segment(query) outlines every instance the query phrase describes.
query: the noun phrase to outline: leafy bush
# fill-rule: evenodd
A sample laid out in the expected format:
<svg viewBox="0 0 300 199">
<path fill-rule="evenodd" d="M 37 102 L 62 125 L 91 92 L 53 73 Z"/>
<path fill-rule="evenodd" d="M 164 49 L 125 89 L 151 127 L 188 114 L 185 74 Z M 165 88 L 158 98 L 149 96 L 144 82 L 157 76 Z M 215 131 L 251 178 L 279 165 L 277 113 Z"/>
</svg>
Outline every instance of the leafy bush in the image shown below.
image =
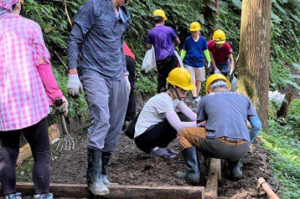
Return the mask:
<svg viewBox="0 0 300 199">
<path fill-rule="evenodd" d="M 287 120 L 288 124 L 289 124 L 293 127 L 293 131 L 295 132 L 297 137 L 300 137 L 300 99 L 294 99 L 291 103 L 289 113 L 288 111 Z"/>
<path fill-rule="evenodd" d="M 263 133 L 262 136 L 262 142 L 265 149 L 266 149 L 273 154 L 270 157 L 270 162 L 274 176 L 279 181 L 281 185 L 281 189 L 280 191 L 282 196 L 287 199 L 300 197 L 300 192 L 299 188 L 300 184 L 299 180 L 300 178 L 300 161 L 299 152 L 300 148 L 299 141 L 299 130 L 297 134 L 297 132 L 292 125 L 288 124 L 289 125 L 281 126 L 276 120 L 269 120 L 269 134 Z"/>
</svg>

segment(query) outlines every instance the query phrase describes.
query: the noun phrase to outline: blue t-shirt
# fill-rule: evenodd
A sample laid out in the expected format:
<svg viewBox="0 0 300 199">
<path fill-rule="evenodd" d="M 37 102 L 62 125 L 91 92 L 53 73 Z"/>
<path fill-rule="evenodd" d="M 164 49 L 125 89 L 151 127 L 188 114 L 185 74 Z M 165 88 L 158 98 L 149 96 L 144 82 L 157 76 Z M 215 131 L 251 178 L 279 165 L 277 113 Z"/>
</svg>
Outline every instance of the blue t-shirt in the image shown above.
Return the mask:
<svg viewBox="0 0 300 199">
<path fill-rule="evenodd" d="M 248 132 L 247 121 L 249 117 L 254 116 L 258 116 L 254 108 L 250 99 L 243 95 L 235 92 L 227 92 L 214 92 L 209 94 L 205 96 L 201 99 L 197 109 L 197 122 L 207 121 L 205 128 L 206 128 L 207 132 L 207 138 L 215 138 L 224 137 L 247 140 L 250 144 L 250 133 Z"/>
<path fill-rule="evenodd" d="M 184 59 L 184 64 L 188 65 L 189 66 L 197 68 L 204 67 L 205 65 L 205 56 L 203 51 L 208 49 L 208 47 L 206 39 L 204 37 L 200 36 L 198 41 L 196 43 L 193 39 L 192 36 L 188 36 L 190 37 L 187 37 L 183 45 L 183 51 L 184 49 L 186 51 L 186 55 Z"/>
</svg>

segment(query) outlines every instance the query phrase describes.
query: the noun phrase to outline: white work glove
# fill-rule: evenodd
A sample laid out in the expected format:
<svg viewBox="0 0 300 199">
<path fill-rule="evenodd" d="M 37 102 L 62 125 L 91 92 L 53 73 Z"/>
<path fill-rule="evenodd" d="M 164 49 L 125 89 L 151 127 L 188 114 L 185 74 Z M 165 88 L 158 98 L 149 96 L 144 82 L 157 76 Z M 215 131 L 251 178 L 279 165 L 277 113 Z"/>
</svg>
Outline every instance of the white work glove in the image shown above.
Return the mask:
<svg viewBox="0 0 300 199">
<path fill-rule="evenodd" d="M 131 86 L 129 80 L 128 75 L 124 75 L 124 77 L 126 80 L 126 85 L 128 93 L 129 96 L 131 90 Z"/>
<path fill-rule="evenodd" d="M 64 115 L 66 117 L 68 114 L 68 102 L 67 100 L 63 95 L 62 100 L 62 105 L 55 107 L 55 108 L 59 113 Z"/>
<path fill-rule="evenodd" d="M 208 62 L 207 70 L 208 69 L 211 67 L 211 62 Z"/>
<path fill-rule="evenodd" d="M 230 71 L 229 75 L 231 76 L 233 72 L 233 69 L 230 69 Z"/>
<path fill-rule="evenodd" d="M 214 70 L 214 73 L 217 74 L 221 74 L 220 70 L 218 68 Z"/>
<path fill-rule="evenodd" d="M 68 95 L 69 94 L 74 97 L 77 97 L 78 95 L 83 93 L 83 87 L 78 76 L 78 74 L 69 74 L 69 78 L 67 86 L 68 91 Z"/>
<path fill-rule="evenodd" d="M 198 105 L 201 99 L 201 96 L 199 96 L 199 97 L 194 100 L 197 102 L 197 103 Z"/>
</svg>

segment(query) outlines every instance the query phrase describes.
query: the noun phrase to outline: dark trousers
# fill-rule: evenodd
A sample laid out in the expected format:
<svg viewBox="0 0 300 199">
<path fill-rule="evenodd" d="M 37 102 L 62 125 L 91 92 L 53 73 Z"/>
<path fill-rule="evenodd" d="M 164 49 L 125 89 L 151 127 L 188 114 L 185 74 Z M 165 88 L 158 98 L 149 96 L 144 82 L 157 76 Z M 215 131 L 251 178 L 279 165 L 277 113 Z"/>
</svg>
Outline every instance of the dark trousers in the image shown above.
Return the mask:
<svg viewBox="0 0 300 199">
<path fill-rule="evenodd" d="M 139 136 L 135 138 L 135 142 L 138 148 L 148 154 L 150 153 L 152 149 L 156 147 L 160 147 L 164 148 L 168 146 L 176 137 L 177 135 L 177 131 L 171 126 L 167 120 L 165 120 L 153 126 L 152 126 Z"/>
<path fill-rule="evenodd" d="M 158 82 L 157 93 L 164 92 L 167 90 L 166 87 L 166 80 L 168 76 L 172 69 L 173 69 L 179 66 L 177 65 L 179 64 L 176 56 L 174 55 L 165 59 L 157 61 L 156 63 L 157 65 L 158 78 Z"/>
<path fill-rule="evenodd" d="M 12 131 L 6 132 L 0 132 L 0 181 L 5 195 L 17 192 L 16 191 L 16 164 L 19 152 L 19 145 L 21 133 L 23 133 L 31 148 L 34 160 L 33 172 L 32 173 L 35 190 L 37 194 L 49 192 L 50 176 L 50 147 L 48 131 L 48 126 L 45 118 L 38 123 L 32 126 L 19 130 Z"/>
<path fill-rule="evenodd" d="M 127 108 L 125 120 L 128 121 L 130 121 L 135 117 L 136 113 L 136 108 L 135 91 L 135 76 L 136 66 L 136 62 L 132 57 L 126 56 L 126 66 L 129 73 L 129 81 L 131 86 L 131 90 L 130 92 L 128 106 Z"/>
<path fill-rule="evenodd" d="M 144 133 L 139 136 L 135 138 L 135 142 L 138 148 L 148 154 L 150 153 L 152 149 L 156 147 L 160 147 L 164 148 L 168 146 L 177 136 L 177 132 L 169 123 L 166 118 L 165 120 L 159 123 L 148 128 Z M 191 120 L 182 113 L 180 112 L 177 114 L 181 121 L 189 121 Z"/>
</svg>

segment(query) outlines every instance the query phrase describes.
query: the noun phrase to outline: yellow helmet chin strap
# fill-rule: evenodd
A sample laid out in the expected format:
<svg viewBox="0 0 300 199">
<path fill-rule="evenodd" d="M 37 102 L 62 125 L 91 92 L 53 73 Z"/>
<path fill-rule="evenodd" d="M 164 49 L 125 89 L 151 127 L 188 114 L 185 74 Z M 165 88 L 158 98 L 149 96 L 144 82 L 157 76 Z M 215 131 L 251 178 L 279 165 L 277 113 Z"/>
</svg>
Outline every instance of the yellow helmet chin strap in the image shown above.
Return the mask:
<svg viewBox="0 0 300 199">
<path fill-rule="evenodd" d="M 178 100 L 182 101 L 180 96 L 177 90 L 177 87 L 173 85 L 173 89 L 175 90 L 176 95 L 178 99 Z"/>
</svg>

